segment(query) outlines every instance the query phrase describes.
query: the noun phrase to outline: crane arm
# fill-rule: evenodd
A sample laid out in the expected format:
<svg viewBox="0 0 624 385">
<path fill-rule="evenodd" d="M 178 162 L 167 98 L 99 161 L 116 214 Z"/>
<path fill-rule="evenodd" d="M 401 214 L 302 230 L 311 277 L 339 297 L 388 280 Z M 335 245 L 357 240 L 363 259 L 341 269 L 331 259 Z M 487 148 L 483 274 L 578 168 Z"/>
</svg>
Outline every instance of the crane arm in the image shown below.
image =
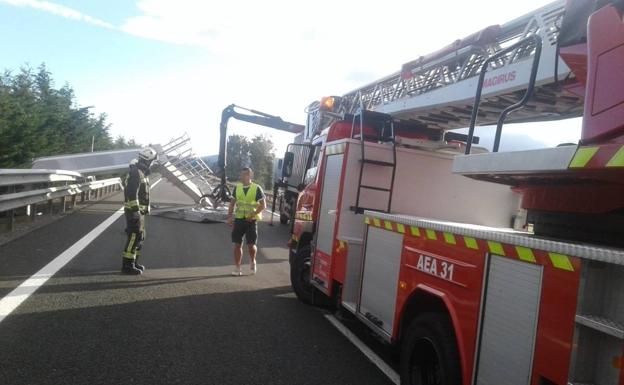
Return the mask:
<svg viewBox="0 0 624 385">
<path fill-rule="evenodd" d="M 306 128 L 302 125 L 284 121 L 281 117 L 250 109 L 231 104 L 225 108 L 222 112 L 220 127 L 220 142 L 218 162 L 221 182 L 219 186 L 214 190 L 213 197 L 223 202 L 230 200 L 230 192 L 226 185 L 227 177 L 226 173 L 227 157 L 227 135 L 228 121 L 232 118 L 246 122 L 296 134 L 301 132 Z M 249 114 L 239 113 L 236 109 L 247 111 Z"/>
</svg>

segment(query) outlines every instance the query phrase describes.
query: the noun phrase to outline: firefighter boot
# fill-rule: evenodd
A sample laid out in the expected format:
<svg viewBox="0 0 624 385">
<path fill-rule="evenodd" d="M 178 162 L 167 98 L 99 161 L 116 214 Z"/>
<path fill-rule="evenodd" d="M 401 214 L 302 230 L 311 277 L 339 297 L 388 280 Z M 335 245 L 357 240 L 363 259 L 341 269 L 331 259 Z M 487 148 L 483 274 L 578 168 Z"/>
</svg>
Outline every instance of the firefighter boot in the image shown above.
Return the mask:
<svg viewBox="0 0 624 385">
<path fill-rule="evenodd" d="M 137 255 L 134 261 L 134 267 L 142 272 L 144 272 L 145 268 L 145 266 L 138 263 L 139 259 L 139 255 Z"/>
<path fill-rule="evenodd" d="M 122 274 L 134 275 L 138 275 L 142 273 L 142 270 L 139 269 L 135 267 L 135 265 L 134 260 L 127 258 L 123 258 L 123 262 L 121 270 Z"/>
</svg>

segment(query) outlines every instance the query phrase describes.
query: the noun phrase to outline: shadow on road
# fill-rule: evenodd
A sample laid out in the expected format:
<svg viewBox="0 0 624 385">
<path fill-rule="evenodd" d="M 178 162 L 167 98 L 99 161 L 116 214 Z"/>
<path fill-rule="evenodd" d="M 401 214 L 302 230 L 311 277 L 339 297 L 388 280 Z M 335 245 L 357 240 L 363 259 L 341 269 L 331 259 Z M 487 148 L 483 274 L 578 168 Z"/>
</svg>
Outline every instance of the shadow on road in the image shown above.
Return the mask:
<svg viewBox="0 0 624 385">
<path fill-rule="evenodd" d="M 127 303 L 39 313 L 16 314 L 5 320 L 0 329 L 0 384 L 57 384 L 61 383 L 84 384 L 292 384 L 389 384 L 388 380 L 379 372 L 345 339 L 323 319 L 323 311 L 302 304 L 295 299 L 288 286 L 257 290 L 195 295 L 189 294 L 163 299 L 135 301 L 132 290 L 127 291 Z"/>
</svg>

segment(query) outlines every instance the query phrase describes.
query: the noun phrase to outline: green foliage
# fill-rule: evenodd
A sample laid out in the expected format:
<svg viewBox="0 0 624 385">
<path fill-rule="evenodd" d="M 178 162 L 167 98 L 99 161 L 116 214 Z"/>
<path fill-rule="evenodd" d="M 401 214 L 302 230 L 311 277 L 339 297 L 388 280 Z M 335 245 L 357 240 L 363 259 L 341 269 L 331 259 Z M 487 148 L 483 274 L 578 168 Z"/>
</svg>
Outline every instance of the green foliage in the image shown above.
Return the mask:
<svg viewBox="0 0 624 385">
<path fill-rule="evenodd" d="M 265 188 L 272 188 L 273 178 L 274 149 L 272 141 L 267 137 L 263 135 L 257 135 L 251 139 L 240 135 L 231 135 L 228 137 L 227 152 L 227 163 L 226 170 L 227 174 L 231 180 L 238 180 L 241 169 L 245 167 L 251 167 L 254 172 L 254 181 Z"/>
<path fill-rule="evenodd" d="M 89 111 L 89 107 L 79 107 L 76 103 L 74 91 L 68 84 L 56 89 L 51 74 L 43 64 L 35 71 L 29 67 L 23 67 L 16 75 L 6 70 L 0 77 L 0 168 L 10 168 L 29 167 L 35 157 L 91 151 L 92 140 L 95 151 L 138 146 L 133 140 L 127 141 L 122 137 L 113 140 L 109 132 L 110 125 L 106 121 L 106 113 L 95 116 Z"/>
</svg>

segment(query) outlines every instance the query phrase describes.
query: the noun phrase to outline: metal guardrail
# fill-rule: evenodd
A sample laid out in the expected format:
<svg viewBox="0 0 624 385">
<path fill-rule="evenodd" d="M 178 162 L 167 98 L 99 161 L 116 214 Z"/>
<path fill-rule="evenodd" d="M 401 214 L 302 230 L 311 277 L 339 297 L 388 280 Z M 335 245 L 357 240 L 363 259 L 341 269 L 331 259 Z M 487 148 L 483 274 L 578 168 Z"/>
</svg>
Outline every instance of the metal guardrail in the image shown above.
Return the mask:
<svg viewBox="0 0 624 385">
<path fill-rule="evenodd" d="M 94 192 L 96 199 L 121 188 L 121 178 L 113 178 L 102 180 L 93 180 L 89 177 L 85 177 L 78 172 L 63 170 L 31 169 L 0 169 L 0 211 L 7 220 L 8 229 L 13 231 L 15 218 L 21 208 L 25 208 L 27 214 L 33 221 L 38 214 L 36 208 L 39 204 L 47 202 L 48 212 L 52 214 L 55 200 L 61 204 L 60 212 L 65 212 L 66 208 L 67 198 L 71 196 L 71 207 L 75 207 L 79 195 L 81 202 L 90 200 Z"/>
<path fill-rule="evenodd" d="M 75 184 L 64 186 L 56 187 L 5 194 L 0 195 L 0 211 L 6 211 L 29 205 L 64 197 L 71 196 L 85 192 L 96 190 L 106 187 L 118 185 L 121 186 L 121 178 L 112 178 L 104 180 L 88 182 L 80 184 Z"/>
<path fill-rule="evenodd" d="M 82 176 L 79 172 L 63 170 L 33 169 L 0 169 L 0 186 L 7 186 L 28 184 L 54 182 L 64 182 L 75 181 Z"/>
</svg>

